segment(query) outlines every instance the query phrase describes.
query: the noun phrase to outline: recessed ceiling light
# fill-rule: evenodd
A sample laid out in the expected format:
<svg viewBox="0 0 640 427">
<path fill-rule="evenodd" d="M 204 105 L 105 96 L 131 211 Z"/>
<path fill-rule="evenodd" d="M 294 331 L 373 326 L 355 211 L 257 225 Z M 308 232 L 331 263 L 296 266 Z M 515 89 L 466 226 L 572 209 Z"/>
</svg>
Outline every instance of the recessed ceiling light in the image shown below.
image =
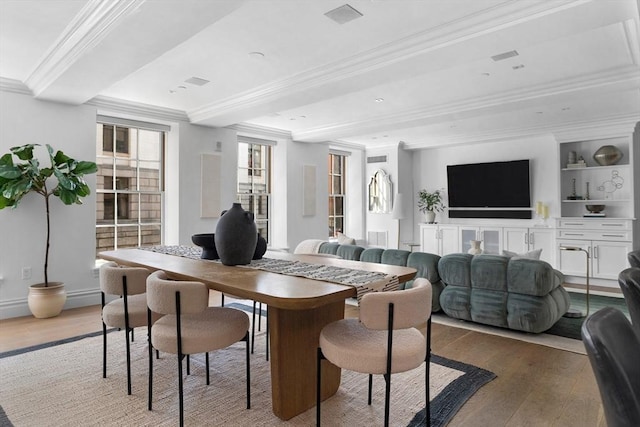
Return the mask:
<svg viewBox="0 0 640 427">
<path fill-rule="evenodd" d="M 376 97 L 375 102 L 379 103 L 384 101 L 384 98 L 377 98 Z"/>
<path fill-rule="evenodd" d="M 507 59 L 513 57 L 518 56 L 519 54 L 515 49 L 511 51 L 506 52 L 492 56 L 491 55 L 491 59 L 494 61 L 499 61 Z"/>
<path fill-rule="evenodd" d="M 174 90 L 169 90 L 169 93 L 172 94 L 173 94 L 177 92 Z"/>
<path fill-rule="evenodd" d="M 255 51 L 248 53 L 249 57 L 256 59 L 261 59 L 265 57 L 265 54 L 261 52 Z"/>
<path fill-rule="evenodd" d="M 179 88 L 177 89 L 186 90 L 187 88 L 188 87 L 181 85 L 177 87 Z"/>
<path fill-rule="evenodd" d="M 570 107 L 564 107 L 563 106 L 562 111 L 567 111 L 571 109 Z"/>
<path fill-rule="evenodd" d="M 481 75 L 487 77 L 491 75 L 491 74 L 487 72 L 483 72 L 482 74 L 481 72 Z"/>
<path fill-rule="evenodd" d="M 184 81 L 187 83 L 192 84 L 197 86 L 201 86 L 205 85 L 211 81 L 202 78 L 196 77 L 192 77 Z"/>
<path fill-rule="evenodd" d="M 363 16 L 363 14 L 348 4 L 343 5 L 323 14 L 335 22 L 339 24 L 343 24 Z"/>
<path fill-rule="evenodd" d="M 525 67 L 525 65 L 523 64 L 519 64 L 511 67 L 513 68 L 511 69 L 516 70 L 521 69 Z"/>
<path fill-rule="evenodd" d="M 536 114 L 541 115 L 544 113 L 541 111 L 537 111 Z"/>
</svg>

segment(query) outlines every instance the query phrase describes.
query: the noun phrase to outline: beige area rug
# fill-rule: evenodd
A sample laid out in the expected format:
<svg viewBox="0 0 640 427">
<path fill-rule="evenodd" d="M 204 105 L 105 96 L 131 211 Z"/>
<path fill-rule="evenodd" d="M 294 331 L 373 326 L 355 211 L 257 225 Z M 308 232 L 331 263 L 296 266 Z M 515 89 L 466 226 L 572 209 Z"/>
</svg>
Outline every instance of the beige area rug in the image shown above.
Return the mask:
<svg viewBox="0 0 640 427">
<path fill-rule="evenodd" d="M 487 334 L 496 335 L 504 337 L 523 341 L 580 354 L 586 354 L 585 348 L 581 340 L 578 340 L 544 333 L 536 334 L 485 325 L 458 319 L 451 318 L 443 313 L 434 313 L 432 316 L 432 321 L 439 324 L 466 329 Z"/>
<path fill-rule="evenodd" d="M 81 338 L 70 342 L 0 354 L 0 425 L 30 426 L 172 426 L 178 423 L 177 363 L 175 355 L 161 354 L 160 360 L 154 360 L 154 411 L 147 411 L 147 361 L 146 328 L 138 328 L 132 350 L 133 394 L 127 397 L 124 343 L 124 333 L 116 330 L 108 335 L 108 378 L 102 379 L 102 339 L 100 335 Z M 244 343 L 238 343 L 230 348 L 210 353 L 212 385 L 206 387 L 203 355 L 191 359 L 191 375 L 185 377 L 185 424 L 193 426 L 244 426 L 315 425 L 315 407 L 284 423 L 271 410 L 269 366 L 264 357 L 265 337 L 262 331 L 256 338 L 256 352 L 251 357 L 251 409 L 246 410 Z M 431 368 L 432 425 L 445 425 L 476 390 L 496 376 L 491 373 L 475 367 L 435 356 Z M 374 399 L 372 407 L 366 404 L 368 376 L 343 370 L 342 383 L 337 394 L 323 403 L 323 423 L 328 426 L 349 425 L 379 425 L 384 412 L 384 381 L 381 376 L 374 377 Z M 391 424 L 397 426 L 413 425 L 421 417 L 414 418 L 424 407 L 424 367 L 413 371 L 392 376 Z"/>
</svg>

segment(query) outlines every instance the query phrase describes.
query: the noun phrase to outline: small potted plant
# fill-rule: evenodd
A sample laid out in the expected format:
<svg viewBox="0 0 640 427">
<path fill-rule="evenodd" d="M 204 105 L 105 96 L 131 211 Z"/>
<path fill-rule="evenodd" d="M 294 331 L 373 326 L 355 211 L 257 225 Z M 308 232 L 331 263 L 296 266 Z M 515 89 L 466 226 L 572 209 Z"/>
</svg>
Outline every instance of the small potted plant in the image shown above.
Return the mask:
<svg viewBox="0 0 640 427">
<path fill-rule="evenodd" d="M 0 158 L 0 210 L 8 207 L 16 208 L 23 197 L 32 192 L 44 196 L 46 219 L 46 244 L 44 266 L 44 283 L 35 284 L 30 286 L 28 298 L 28 305 L 33 315 L 38 318 L 54 317 L 60 313 L 66 300 L 66 294 L 64 290 L 64 284 L 57 282 L 50 282 L 48 278 L 48 265 L 50 241 L 50 197 L 54 196 L 59 198 L 65 205 L 82 204 L 82 198 L 90 195 L 90 188 L 83 179 L 84 175 L 97 172 L 97 166 L 95 162 L 78 161 L 65 155 L 62 151 L 55 151 L 50 145 L 46 145 L 50 161 L 50 167 L 41 167 L 38 158 L 34 157 L 34 149 L 39 144 L 29 144 L 21 146 L 13 147 Z M 13 163 L 16 156 L 17 162 Z"/>
<path fill-rule="evenodd" d="M 440 212 L 445 208 L 440 190 L 437 190 L 433 192 L 430 192 L 425 189 L 421 189 L 418 194 L 418 206 L 419 210 L 425 214 L 425 218 L 427 223 L 435 223 L 435 212 Z"/>
</svg>

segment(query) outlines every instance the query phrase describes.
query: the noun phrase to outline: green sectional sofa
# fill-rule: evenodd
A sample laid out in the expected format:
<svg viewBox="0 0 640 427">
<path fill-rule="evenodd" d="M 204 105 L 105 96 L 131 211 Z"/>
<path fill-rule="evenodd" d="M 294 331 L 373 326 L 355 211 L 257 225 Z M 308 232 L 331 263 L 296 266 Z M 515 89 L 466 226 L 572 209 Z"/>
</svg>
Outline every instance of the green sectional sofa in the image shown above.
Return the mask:
<svg viewBox="0 0 640 427">
<path fill-rule="evenodd" d="M 342 245 L 332 242 L 322 242 L 317 249 L 318 253 L 337 255 L 345 259 L 414 267 L 417 271 L 416 277 L 426 278 L 433 284 L 432 312 L 444 311 L 449 317 L 538 334 L 548 329 L 566 313 L 570 304 L 569 295 L 562 286 L 563 275 L 546 262 L 527 258 L 492 255 L 449 254 L 442 257 L 434 254 L 393 249 L 366 248 L 356 245 Z M 403 284 L 403 288 L 411 288 L 413 280 Z"/>
<path fill-rule="evenodd" d="M 337 255 L 344 259 L 366 262 L 380 263 L 394 265 L 408 266 L 417 269 L 416 278 L 425 277 L 431 282 L 433 291 L 432 306 L 432 311 L 437 312 L 441 310 L 439 298 L 444 286 L 440 280 L 438 273 L 438 263 L 441 257 L 434 254 L 418 252 L 411 252 L 403 250 L 374 248 L 366 248 L 356 245 L 342 245 L 332 242 L 323 242 L 318 249 L 318 253 L 334 255 Z M 402 284 L 403 289 L 412 287 L 413 280 Z"/>
<path fill-rule="evenodd" d="M 450 254 L 442 257 L 438 264 L 438 271 L 444 285 L 440 298 L 441 307 L 448 316 L 469 321 L 534 333 L 539 333 L 548 329 L 566 313 L 570 304 L 569 295 L 562 286 L 563 278 L 562 274 L 543 261 L 524 258 L 489 255 Z"/>
</svg>

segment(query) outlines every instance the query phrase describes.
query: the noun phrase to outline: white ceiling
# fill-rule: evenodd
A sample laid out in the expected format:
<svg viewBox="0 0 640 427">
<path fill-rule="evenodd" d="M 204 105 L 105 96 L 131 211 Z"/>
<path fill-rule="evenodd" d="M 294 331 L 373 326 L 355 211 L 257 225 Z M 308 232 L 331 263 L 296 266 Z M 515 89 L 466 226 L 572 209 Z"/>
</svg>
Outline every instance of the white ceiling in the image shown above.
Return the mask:
<svg viewBox="0 0 640 427">
<path fill-rule="evenodd" d="M 153 111 L 208 126 L 248 125 L 291 131 L 294 140 L 310 142 L 339 141 L 372 147 L 403 142 L 408 149 L 517 136 L 585 126 L 599 121 L 640 120 L 640 95 L 639 0 L 348 0 L 349 4 L 364 16 L 340 25 L 323 14 L 346 3 L 342 0 L 0 0 L 0 88 L 30 93 L 37 98 L 75 104 L 117 105 L 131 111 Z M 492 56 L 516 49 L 518 56 L 495 62 Z M 211 81 L 202 87 L 184 82 L 193 76 Z"/>
</svg>

